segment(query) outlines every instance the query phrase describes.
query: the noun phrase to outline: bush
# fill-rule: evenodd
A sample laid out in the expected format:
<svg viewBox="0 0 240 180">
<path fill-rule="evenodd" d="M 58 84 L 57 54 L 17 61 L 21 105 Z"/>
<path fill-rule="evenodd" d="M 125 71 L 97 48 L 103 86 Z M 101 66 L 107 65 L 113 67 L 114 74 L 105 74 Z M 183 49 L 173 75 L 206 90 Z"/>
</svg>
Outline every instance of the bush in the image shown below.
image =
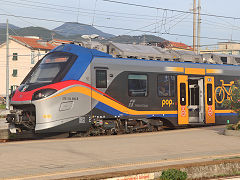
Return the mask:
<svg viewBox="0 0 240 180">
<path fill-rule="evenodd" d="M 181 170 L 173 169 L 167 169 L 169 170 L 165 170 L 163 171 L 161 176 L 160 177 L 161 180 L 186 180 L 187 178 L 187 173 L 185 172 L 179 171 Z"/>
<path fill-rule="evenodd" d="M 232 89 L 231 98 L 226 99 L 224 102 L 224 106 L 229 108 L 233 110 L 237 113 L 238 113 L 239 121 L 237 124 L 227 126 L 226 128 L 229 130 L 240 130 L 240 81 L 238 81 L 236 86 L 234 85 L 230 88 Z"/>
<path fill-rule="evenodd" d="M 240 81 L 238 81 L 236 86 L 234 85 L 230 88 L 232 89 L 231 98 L 226 99 L 224 102 L 224 106 L 229 108 L 233 110 L 238 113 L 240 119 Z"/>
<path fill-rule="evenodd" d="M 4 104 L 0 104 L 0 109 L 5 109 L 6 107 L 6 105 Z"/>
<path fill-rule="evenodd" d="M 236 130 L 240 130 L 240 123 L 238 123 L 236 127 Z"/>
<path fill-rule="evenodd" d="M 226 126 L 226 129 L 229 130 L 234 130 L 233 124 L 230 124 Z"/>
</svg>

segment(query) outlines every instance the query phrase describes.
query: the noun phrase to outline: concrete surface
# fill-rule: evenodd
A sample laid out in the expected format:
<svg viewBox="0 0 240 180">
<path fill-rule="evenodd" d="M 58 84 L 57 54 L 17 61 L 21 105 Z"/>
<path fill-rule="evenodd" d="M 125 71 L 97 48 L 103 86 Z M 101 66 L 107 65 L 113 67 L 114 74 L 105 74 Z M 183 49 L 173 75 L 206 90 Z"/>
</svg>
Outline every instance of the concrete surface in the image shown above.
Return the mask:
<svg viewBox="0 0 240 180">
<path fill-rule="evenodd" d="M 9 110 L 1 109 L 0 110 L 0 115 L 2 116 L 3 115 L 7 115 L 9 112 Z"/>
<path fill-rule="evenodd" d="M 240 130 L 229 130 L 225 129 L 224 134 L 228 136 L 235 136 L 240 137 Z"/>
<path fill-rule="evenodd" d="M 0 140 L 3 140 L 8 139 L 9 135 L 9 129 L 8 131 L 9 127 L 7 122 L 6 124 L 6 119 L 4 118 L 2 118 L 2 116 L 6 116 L 8 113 L 9 112 L 4 109 L 0 109 Z"/>
<path fill-rule="evenodd" d="M 112 136 L 80 138 L 49 140 L 43 140 L 16 142 L 4 143 L 0 144 L 0 178 L 37 179 L 54 179 L 66 177 L 72 177 L 102 173 L 161 166 L 180 164 L 192 162 L 202 162 L 216 159 L 237 157 L 240 156 L 240 141 L 239 137 L 227 136 L 222 135 L 225 126 L 212 127 L 186 129 L 148 133 Z"/>
</svg>

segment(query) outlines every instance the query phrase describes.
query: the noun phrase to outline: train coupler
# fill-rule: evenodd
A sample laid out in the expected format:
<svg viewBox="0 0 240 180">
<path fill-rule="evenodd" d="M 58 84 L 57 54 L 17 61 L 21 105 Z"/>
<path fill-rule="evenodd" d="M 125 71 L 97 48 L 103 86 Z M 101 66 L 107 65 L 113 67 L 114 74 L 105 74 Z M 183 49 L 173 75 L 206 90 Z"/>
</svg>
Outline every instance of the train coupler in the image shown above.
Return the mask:
<svg viewBox="0 0 240 180">
<path fill-rule="evenodd" d="M 14 124 L 12 123 L 16 124 L 20 123 L 22 114 L 23 114 L 23 110 L 20 110 L 16 109 L 14 110 L 10 110 L 10 114 L 7 115 L 6 121 L 11 124 Z"/>
<path fill-rule="evenodd" d="M 13 109 L 15 110 L 10 110 L 10 112 L 7 116 L 6 120 L 13 128 L 12 127 L 14 133 L 16 131 L 20 132 L 23 130 L 34 130 L 35 126 L 35 116 L 34 116 L 29 112 L 17 109 Z M 16 127 L 16 130 L 15 129 Z"/>
</svg>

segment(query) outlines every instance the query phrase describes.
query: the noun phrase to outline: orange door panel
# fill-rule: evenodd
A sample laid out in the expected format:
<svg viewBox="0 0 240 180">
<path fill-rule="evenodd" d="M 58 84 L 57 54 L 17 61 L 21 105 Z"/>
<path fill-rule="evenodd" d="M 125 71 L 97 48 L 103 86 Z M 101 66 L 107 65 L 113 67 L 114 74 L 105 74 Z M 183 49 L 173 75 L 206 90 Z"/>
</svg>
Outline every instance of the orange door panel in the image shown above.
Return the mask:
<svg viewBox="0 0 240 180">
<path fill-rule="evenodd" d="M 187 124 L 189 123 L 189 119 L 188 102 L 188 76 L 186 75 L 178 75 L 177 77 L 178 101 L 178 124 L 180 125 Z"/>
<path fill-rule="evenodd" d="M 215 123 L 215 97 L 214 88 L 215 90 L 214 81 L 214 77 L 210 76 L 205 76 L 205 110 L 206 124 Z"/>
</svg>

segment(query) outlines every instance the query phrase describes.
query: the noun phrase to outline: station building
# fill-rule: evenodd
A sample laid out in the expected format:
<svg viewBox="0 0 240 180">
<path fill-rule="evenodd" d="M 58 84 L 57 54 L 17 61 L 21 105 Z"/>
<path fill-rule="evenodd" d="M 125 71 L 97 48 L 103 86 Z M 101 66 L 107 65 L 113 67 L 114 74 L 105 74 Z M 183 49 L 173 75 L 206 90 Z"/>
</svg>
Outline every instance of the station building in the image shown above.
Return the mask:
<svg viewBox="0 0 240 180">
<path fill-rule="evenodd" d="M 10 36 L 9 39 L 9 84 L 10 90 L 14 90 L 17 86 L 19 86 L 22 81 L 24 78 L 37 62 L 39 60 L 48 52 L 52 49 L 56 47 L 55 45 L 45 41 L 35 36 L 28 36 L 24 37 L 20 36 Z M 0 45 L 0 96 L 5 96 L 6 94 L 6 43 L 4 43 Z"/>
</svg>

